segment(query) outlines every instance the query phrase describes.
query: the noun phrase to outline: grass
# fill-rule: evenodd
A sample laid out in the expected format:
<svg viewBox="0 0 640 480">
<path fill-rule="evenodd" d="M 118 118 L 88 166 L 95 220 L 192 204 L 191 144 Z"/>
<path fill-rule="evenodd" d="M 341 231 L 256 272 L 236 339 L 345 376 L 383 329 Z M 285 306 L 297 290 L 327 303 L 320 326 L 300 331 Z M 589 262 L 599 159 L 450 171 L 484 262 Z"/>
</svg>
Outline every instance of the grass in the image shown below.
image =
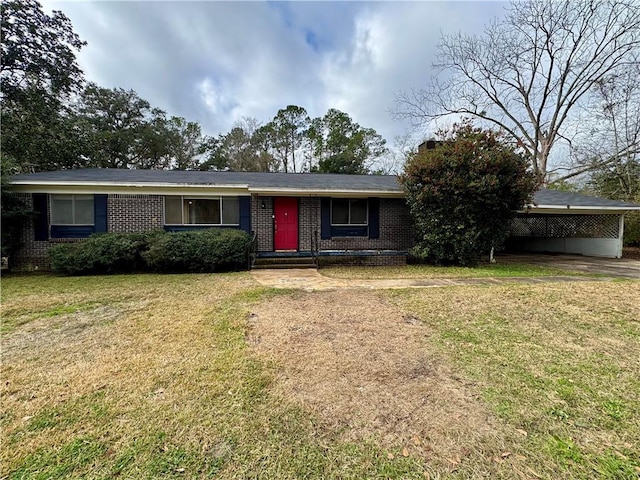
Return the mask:
<svg viewBox="0 0 640 480">
<path fill-rule="evenodd" d="M 282 365 L 256 353 L 246 342 L 248 315 L 259 305 L 277 302 L 280 295 L 295 300 L 297 293 L 260 287 L 245 273 L 210 275 L 141 275 L 98 277 L 8 277 L 2 279 L 2 356 L 0 394 L 0 479 L 90 478 L 355 478 L 600 478 L 637 480 L 640 470 L 640 287 L 639 281 L 454 287 L 438 289 L 385 291 L 381 293 L 399 312 L 422 324 L 415 337 L 444 364 L 442 371 L 474 394 L 464 400 L 488 408 L 502 454 L 487 458 L 470 433 L 456 438 L 461 450 L 471 452 L 464 458 L 451 459 L 453 467 L 445 469 L 428 457 L 383 444 L 374 432 L 370 438 L 348 441 L 341 432 L 303 403 L 294 401 L 275 387 Z M 299 298 L 313 302 L 314 292 Z M 329 320 L 332 306 L 323 305 Z"/>
<path fill-rule="evenodd" d="M 353 443 L 341 441 L 335 432 L 323 431 L 312 414 L 276 395 L 270 389 L 276 366 L 255 357 L 245 344 L 245 327 L 250 305 L 271 299 L 280 293 L 257 287 L 248 274 L 159 276 L 145 275 L 76 278 L 20 277 L 2 279 L 2 316 L 5 329 L 2 339 L 0 477 L 11 479 L 90 478 L 259 478 L 422 478 L 422 467 L 413 459 L 398 455 L 392 459 L 373 441 Z"/>
<path fill-rule="evenodd" d="M 358 279 L 398 279 L 461 278 L 510 277 L 568 276 L 584 276 L 584 273 L 574 272 L 556 268 L 534 265 L 510 263 L 496 263 L 494 264 L 482 264 L 476 268 L 466 267 L 438 267 L 427 265 L 408 265 L 400 267 L 328 267 L 321 270 L 322 274 L 329 277 L 347 279 L 351 278 Z"/>
<path fill-rule="evenodd" d="M 431 337 L 433 346 L 449 358 L 463 375 L 478 383 L 482 397 L 504 423 L 522 433 L 522 441 L 512 447 L 518 455 L 525 457 L 534 475 L 546 478 L 585 478 L 637 479 L 640 474 L 640 356 L 640 282 L 608 283 L 597 282 L 527 286 L 456 288 L 433 291 L 389 291 L 394 302 L 421 318 L 436 333 Z"/>
</svg>

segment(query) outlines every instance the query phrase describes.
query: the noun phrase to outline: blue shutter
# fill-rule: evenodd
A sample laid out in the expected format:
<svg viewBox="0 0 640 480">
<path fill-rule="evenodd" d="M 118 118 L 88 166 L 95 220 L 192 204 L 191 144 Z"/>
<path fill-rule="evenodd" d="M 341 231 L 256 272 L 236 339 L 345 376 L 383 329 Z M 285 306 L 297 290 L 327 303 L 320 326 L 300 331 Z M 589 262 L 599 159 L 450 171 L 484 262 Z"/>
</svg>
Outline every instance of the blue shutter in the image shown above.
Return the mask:
<svg viewBox="0 0 640 480">
<path fill-rule="evenodd" d="M 251 233 L 251 197 L 243 196 L 239 198 L 239 226 L 241 230 L 243 230 L 249 234 Z"/>
<path fill-rule="evenodd" d="M 33 201 L 33 208 L 36 213 L 34 221 L 34 241 L 48 241 L 49 231 L 47 205 L 47 194 L 41 193 L 35 193 L 32 195 Z"/>
<path fill-rule="evenodd" d="M 369 231 L 369 238 L 374 239 L 379 238 L 379 207 L 380 199 L 376 197 L 372 197 L 368 199 L 368 204 L 369 211 L 368 215 Z"/>
<path fill-rule="evenodd" d="M 331 199 L 327 197 L 323 197 L 321 200 L 321 239 L 331 239 Z"/>
<path fill-rule="evenodd" d="M 94 196 L 94 233 L 105 233 L 108 231 L 107 220 L 107 194 L 98 194 Z"/>
</svg>

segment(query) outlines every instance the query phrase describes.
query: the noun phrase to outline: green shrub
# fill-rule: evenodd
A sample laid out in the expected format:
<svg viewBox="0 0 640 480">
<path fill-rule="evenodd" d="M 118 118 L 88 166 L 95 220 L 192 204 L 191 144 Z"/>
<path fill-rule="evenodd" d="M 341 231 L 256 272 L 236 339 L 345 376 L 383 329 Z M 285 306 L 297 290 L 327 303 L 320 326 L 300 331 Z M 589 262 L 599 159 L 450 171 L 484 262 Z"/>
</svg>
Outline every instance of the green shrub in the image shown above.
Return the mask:
<svg viewBox="0 0 640 480">
<path fill-rule="evenodd" d="M 464 265 L 476 265 L 482 255 L 488 254 L 492 247 L 499 247 L 507 237 L 511 220 L 520 209 L 529 201 L 535 187 L 535 178 L 528 168 L 528 161 L 513 148 L 500 133 L 474 128 L 468 121 L 453 127 L 452 131 L 440 133 L 442 139 L 436 147 L 413 156 L 406 164 L 401 180 L 414 223 L 417 243 L 411 252 L 412 260 L 443 265 L 453 264 Z"/>
<path fill-rule="evenodd" d="M 114 274 L 146 271 L 180 273 L 185 272 L 208 272 L 244 269 L 246 265 L 246 246 L 250 238 L 245 232 L 237 230 L 207 230 L 173 233 L 158 232 L 148 233 L 112 234 L 95 235 L 81 242 L 59 244 L 48 250 L 53 272 L 64 275 Z"/>
<path fill-rule="evenodd" d="M 77 243 L 65 243 L 52 247 L 49 251 L 52 269 L 55 273 L 66 275 L 109 274 L 128 273 L 144 270 L 144 262 L 141 254 L 147 249 L 151 240 L 159 234 L 139 233 L 122 234 L 117 232 L 111 234 L 99 234 Z"/>
<path fill-rule="evenodd" d="M 625 215 L 624 223 L 624 245 L 630 247 L 640 247 L 640 212 L 630 212 Z"/>
<path fill-rule="evenodd" d="M 170 273 L 227 271 L 246 268 L 246 256 L 245 249 L 250 237 L 245 232 L 238 230 L 223 230 L 209 229 L 205 230 L 170 233 L 156 237 L 143 256 L 150 271 Z"/>
</svg>

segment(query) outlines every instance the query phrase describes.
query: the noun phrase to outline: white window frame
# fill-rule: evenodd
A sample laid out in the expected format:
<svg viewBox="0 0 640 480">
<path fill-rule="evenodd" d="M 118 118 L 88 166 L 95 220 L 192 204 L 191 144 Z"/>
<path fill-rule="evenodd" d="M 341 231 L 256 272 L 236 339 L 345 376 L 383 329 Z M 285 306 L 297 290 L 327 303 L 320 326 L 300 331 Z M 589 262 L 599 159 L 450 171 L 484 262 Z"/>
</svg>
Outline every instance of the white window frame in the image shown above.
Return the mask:
<svg viewBox="0 0 640 480">
<path fill-rule="evenodd" d="M 368 198 L 335 198 L 335 200 L 347 200 L 349 206 L 348 213 L 349 223 L 345 224 L 339 224 L 333 222 L 333 204 L 334 198 L 331 198 L 330 212 L 331 220 L 331 226 L 365 227 L 369 226 L 368 225 L 369 211 L 369 203 Z M 351 223 L 351 202 L 355 200 L 365 200 L 366 204 L 366 210 L 365 223 Z"/>
<path fill-rule="evenodd" d="M 223 203 L 225 198 L 233 198 L 238 200 L 238 209 L 239 207 L 239 196 L 204 196 L 182 195 L 163 195 L 163 224 L 169 226 L 207 226 L 212 227 L 216 226 L 229 227 L 239 227 L 240 213 L 238 211 L 238 223 L 222 223 L 223 215 Z M 220 219 L 221 223 L 212 224 L 196 223 L 184 223 L 184 200 L 220 200 Z M 166 223 L 166 197 L 175 197 L 180 198 L 180 200 L 182 223 Z"/>
<path fill-rule="evenodd" d="M 49 197 L 50 221 L 50 225 L 61 226 L 95 226 L 95 196 L 90 194 L 67 194 L 62 193 L 58 194 L 50 194 Z M 54 205 L 53 198 L 57 196 L 72 196 L 72 218 L 75 219 L 76 207 L 76 197 L 91 197 L 93 201 L 94 212 L 93 213 L 93 223 L 53 223 L 54 211 Z"/>
</svg>

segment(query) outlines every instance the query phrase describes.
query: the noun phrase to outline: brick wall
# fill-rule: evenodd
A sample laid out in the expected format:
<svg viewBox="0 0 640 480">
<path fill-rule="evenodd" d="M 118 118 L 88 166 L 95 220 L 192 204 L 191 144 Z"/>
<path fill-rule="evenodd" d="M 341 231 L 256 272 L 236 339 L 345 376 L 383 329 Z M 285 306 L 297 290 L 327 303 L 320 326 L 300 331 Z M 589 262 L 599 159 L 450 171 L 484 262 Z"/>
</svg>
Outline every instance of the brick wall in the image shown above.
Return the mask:
<svg viewBox="0 0 640 480">
<path fill-rule="evenodd" d="M 310 251 L 312 248 L 312 237 L 316 231 L 317 233 L 317 239 L 320 239 L 321 218 L 320 217 L 320 198 L 314 197 L 302 197 L 299 201 L 299 240 L 300 250 L 305 251 Z"/>
<path fill-rule="evenodd" d="M 147 232 L 163 228 L 163 196 L 159 195 L 138 195 L 114 194 L 108 196 L 107 204 L 108 226 L 108 232 L 120 233 L 141 232 Z"/>
<path fill-rule="evenodd" d="M 258 251 L 273 251 L 273 197 L 260 196 L 253 193 L 251 203 L 252 228 L 257 234 Z M 263 203 L 265 208 L 261 207 Z"/>
<path fill-rule="evenodd" d="M 21 246 L 12 259 L 10 259 L 11 267 L 16 270 L 23 270 L 32 271 L 37 269 L 48 270 L 50 266 L 47 253 L 52 243 L 48 241 L 34 241 L 34 231 L 35 225 L 32 217 L 26 223 L 21 236 Z M 33 208 L 33 198 L 31 194 L 23 193 L 19 193 L 18 196 L 29 208 Z M 47 197 L 47 215 L 49 216 L 50 205 Z"/>
<path fill-rule="evenodd" d="M 313 232 L 318 231 L 319 250 L 408 250 L 413 244 L 414 239 L 408 207 L 403 199 L 380 199 L 379 222 L 379 239 L 371 239 L 367 237 L 335 237 L 325 240 L 320 240 L 321 214 L 321 199 L 317 197 L 300 197 L 299 202 L 299 248 L 302 252 L 311 250 Z M 257 232 L 258 244 L 258 251 L 268 252 L 273 251 L 273 198 L 252 195 L 252 206 L 253 228 Z M 260 208 L 263 202 L 266 208 Z"/>
<path fill-rule="evenodd" d="M 344 256 L 320 256 L 318 260 L 320 267 L 343 266 L 402 266 L 406 265 L 406 255 L 379 255 L 357 256 Z"/>
<path fill-rule="evenodd" d="M 299 239 L 300 251 L 310 251 L 313 231 L 318 231 L 319 250 L 406 250 L 413 245 L 413 235 L 408 208 L 402 199 L 380 199 L 380 235 L 378 239 L 370 239 L 366 237 L 336 237 L 326 240 L 320 240 L 320 197 L 300 197 L 299 202 Z M 107 204 L 108 224 L 108 232 L 145 232 L 163 228 L 163 199 L 161 195 L 136 195 L 114 194 L 108 196 Z M 49 248 L 60 241 L 34 241 L 34 223 L 30 220 L 22 234 L 22 247 L 12 260 L 12 265 L 18 270 L 49 269 L 47 253 Z M 257 232 L 258 251 L 269 252 L 273 251 L 273 198 L 260 196 L 253 194 L 251 202 L 252 228 Z M 391 263 L 403 261 L 392 257 L 364 257 L 355 261 L 366 264 Z M 31 194 L 20 194 L 21 198 L 31 207 L 33 203 Z"/>
<path fill-rule="evenodd" d="M 108 196 L 107 205 L 107 214 L 108 232 L 124 233 L 129 232 L 146 232 L 163 228 L 163 197 L 159 195 L 133 195 L 115 194 Z M 21 240 L 22 246 L 11 261 L 12 267 L 16 270 L 25 270 L 29 271 L 37 269 L 47 270 L 51 267 L 48 258 L 48 251 L 51 246 L 63 242 L 82 241 L 77 239 L 53 239 L 46 241 L 34 241 L 34 222 L 32 218 L 25 226 Z M 19 194 L 20 197 L 29 207 L 33 207 L 33 198 L 31 194 Z M 50 219 L 50 202 L 47 196 L 47 215 Z"/>
<path fill-rule="evenodd" d="M 379 239 L 372 239 L 365 237 L 336 237 L 319 241 L 320 250 L 340 250 L 344 249 L 353 250 L 406 250 L 413 246 L 414 239 L 409 211 L 404 199 L 389 199 L 381 198 L 379 209 Z M 319 198 L 318 200 L 318 211 L 319 209 Z"/>
</svg>

